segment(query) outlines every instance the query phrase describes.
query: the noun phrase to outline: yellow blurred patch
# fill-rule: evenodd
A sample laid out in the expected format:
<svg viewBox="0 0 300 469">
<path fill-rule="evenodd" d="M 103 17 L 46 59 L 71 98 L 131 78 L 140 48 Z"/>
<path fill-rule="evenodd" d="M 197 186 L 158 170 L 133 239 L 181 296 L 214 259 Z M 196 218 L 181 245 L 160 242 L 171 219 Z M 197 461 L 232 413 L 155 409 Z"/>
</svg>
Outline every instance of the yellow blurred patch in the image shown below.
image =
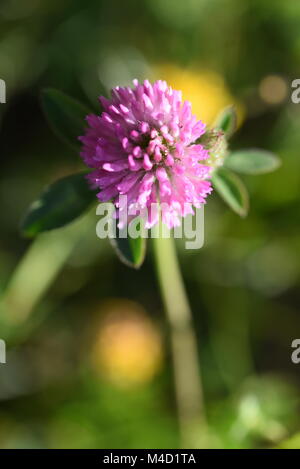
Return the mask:
<svg viewBox="0 0 300 469">
<path fill-rule="evenodd" d="M 245 112 L 243 104 L 232 96 L 222 76 L 212 71 L 208 71 L 198 70 L 194 68 L 187 69 L 183 69 L 173 64 L 165 64 L 153 67 L 153 71 L 154 79 L 161 79 L 166 80 L 169 85 L 173 88 L 182 91 L 184 100 L 189 100 L 192 104 L 193 113 L 200 119 L 208 125 L 212 125 L 218 115 L 226 106 L 232 105 L 236 108 L 239 126 L 243 120 Z"/>
<path fill-rule="evenodd" d="M 150 381 L 160 369 L 162 362 L 163 354 L 161 337 L 158 329 L 140 305 L 134 302 L 127 300 L 112 300 L 105 303 L 102 308 L 102 320 L 96 335 L 91 357 L 93 366 L 95 371 L 119 386 L 125 387 L 143 384 Z"/>
<path fill-rule="evenodd" d="M 270 105 L 274 105 L 282 103 L 287 97 L 288 93 L 288 86 L 284 78 L 278 75 L 269 75 L 264 77 L 261 81 L 259 85 L 259 92 L 261 99 L 265 102 Z"/>
</svg>

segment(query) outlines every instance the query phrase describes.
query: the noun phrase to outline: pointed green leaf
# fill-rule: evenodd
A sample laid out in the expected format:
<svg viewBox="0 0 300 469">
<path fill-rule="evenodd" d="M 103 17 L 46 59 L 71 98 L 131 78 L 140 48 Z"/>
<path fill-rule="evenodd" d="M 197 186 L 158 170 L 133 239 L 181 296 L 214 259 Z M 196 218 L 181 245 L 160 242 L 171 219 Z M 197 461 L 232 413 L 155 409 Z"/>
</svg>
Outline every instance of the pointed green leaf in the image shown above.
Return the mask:
<svg viewBox="0 0 300 469">
<path fill-rule="evenodd" d="M 120 237 L 120 231 L 121 230 L 117 229 L 117 236 L 114 238 L 110 238 L 111 244 L 115 250 L 119 258 L 125 265 L 138 269 L 142 264 L 144 260 L 146 252 L 146 239 L 143 237 L 131 238 L 128 232 L 126 237 Z"/>
<path fill-rule="evenodd" d="M 42 107 L 44 112 L 51 127 L 58 137 L 62 139 L 66 143 L 70 144 L 74 149 L 78 150 L 80 147 L 80 143 L 78 139 L 79 136 L 83 135 L 85 125 L 86 127 L 85 117 L 92 112 L 84 105 L 60 91 L 55 89 L 44 89 L 41 94 Z"/>
<path fill-rule="evenodd" d="M 233 134 L 236 129 L 237 123 L 237 118 L 235 109 L 231 106 L 229 106 L 222 111 L 218 117 L 213 127 L 222 130 L 225 134 L 228 139 L 232 134 Z"/>
<path fill-rule="evenodd" d="M 21 224 L 21 230 L 24 235 L 28 237 L 33 237 L 42 232 L 62 227 L 81 215 L 96 199 L 95 192 L 91 190 L 85 177 L 86 172 L 81 172 L 63 178 L 46 187 L 39 197 L 29 208 Z"/>
<path fill-rule="evenodd" d="M 271 172 L 278 168 L 281 164 L 280 160 L 276 155 L 271 152 L 259 149 L 255 149 L 240 150 L 230 153 L 225 160 L 224 165 L 229 168 L 235 171 L 246 174 L 262 174 L 266 173 Z"/>
<path fill-rule="evenodd" d="M 247 215 L 249 207 L 249 198 L 247 190 L 244 184 L 239 177 L 230 171 L 223 167 L 215 170 L 212 176 L 212 182 L 214 187 L 224 201 L 228 204 L 231 209 L 244 218 Z"/>
</svg>

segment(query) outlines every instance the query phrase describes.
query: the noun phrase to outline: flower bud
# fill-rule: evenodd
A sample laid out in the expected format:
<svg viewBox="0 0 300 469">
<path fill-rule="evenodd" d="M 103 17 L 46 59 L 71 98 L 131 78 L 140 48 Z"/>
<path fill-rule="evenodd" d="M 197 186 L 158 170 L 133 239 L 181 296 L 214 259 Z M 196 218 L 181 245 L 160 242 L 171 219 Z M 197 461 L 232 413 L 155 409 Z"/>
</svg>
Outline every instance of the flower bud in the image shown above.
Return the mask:
<svg viewBox="0 0 300 469">
<path fill-rule="evenodd" d="M 223 165 L 224 159 L 227 153 L 227 141 L 224 132 L 220 130 L 214 129 L 210 129 L 199 139 L 199 143 L 203 145 L 206 150 L 207 148 L 210 157 L 206 160 L 207 164 L 213 168 L 219 167 Z"/>
</svg>

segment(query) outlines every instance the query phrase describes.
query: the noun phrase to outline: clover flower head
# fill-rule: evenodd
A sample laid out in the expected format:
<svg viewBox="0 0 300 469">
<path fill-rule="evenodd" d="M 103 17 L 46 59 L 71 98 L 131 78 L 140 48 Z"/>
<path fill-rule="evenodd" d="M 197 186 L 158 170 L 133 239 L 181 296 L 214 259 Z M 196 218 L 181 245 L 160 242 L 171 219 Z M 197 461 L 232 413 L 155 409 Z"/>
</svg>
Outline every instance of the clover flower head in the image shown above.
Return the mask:
<svg viewBox="0 0 300 469">
<path fill-rule="evenodd" d="M 146 79 L 142 84 L 134 80 L 134 87 L 117 87 L 112 90 L 112 96 L 110 100 L 100 96 L 103 112 L 99 115 L 87 115 L 88 127 L 84 136 L 80 137 L 83 146 L 81 155 L 85 163 L 95 170 L 87 176 L 92 186 L 100 189 L 98 197 L 101 202 L 112 201 L 120 212 L 120 195 L 126 195 L 128 210 L 135 208 L 137 214 L 147 209 L 146 227 L 150 228 L 158 222 L 159 212 L 151 210 L 151 204 L 160 204 L 162 220 L 169 228 L 179 225 L 181 217 L 193 212 L 193 207 L 200 207 L 212 189 L 209 180 L 211 167 L 202 163 L 210 157 L 207 149 L 202 143 L 195 143 L 206 131 L 206 125 L 191 113 L 191 104 L 187 101 L 182 102 L 181 92 L 174 90 L 164 81 L 159 80 L 152 84 Z"/>
</svg>

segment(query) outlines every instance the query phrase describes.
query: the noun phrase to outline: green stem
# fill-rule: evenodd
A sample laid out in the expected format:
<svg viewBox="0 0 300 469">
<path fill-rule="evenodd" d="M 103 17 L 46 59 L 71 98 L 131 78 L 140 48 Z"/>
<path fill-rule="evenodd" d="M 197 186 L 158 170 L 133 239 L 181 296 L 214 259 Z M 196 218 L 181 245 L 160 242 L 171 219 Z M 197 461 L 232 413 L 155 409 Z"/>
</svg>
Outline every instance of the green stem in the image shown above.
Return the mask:
<svg viewBox="0 0 300 469">
<path fill-rule="evenodd" d="M 201 447 L 204 441 L 206 424 L 204 415 L 203 396 L 200 374 L 200 366 L 195 333 L 192 322 L 192 316 L 178 262 L 175 248 L 174 239 L 170 238 L 153 238 L 154 249 L 158 278 L 163 298 L 170 329 L 176 393 L 182 448 L 189 448 Z"/>
</svg>

